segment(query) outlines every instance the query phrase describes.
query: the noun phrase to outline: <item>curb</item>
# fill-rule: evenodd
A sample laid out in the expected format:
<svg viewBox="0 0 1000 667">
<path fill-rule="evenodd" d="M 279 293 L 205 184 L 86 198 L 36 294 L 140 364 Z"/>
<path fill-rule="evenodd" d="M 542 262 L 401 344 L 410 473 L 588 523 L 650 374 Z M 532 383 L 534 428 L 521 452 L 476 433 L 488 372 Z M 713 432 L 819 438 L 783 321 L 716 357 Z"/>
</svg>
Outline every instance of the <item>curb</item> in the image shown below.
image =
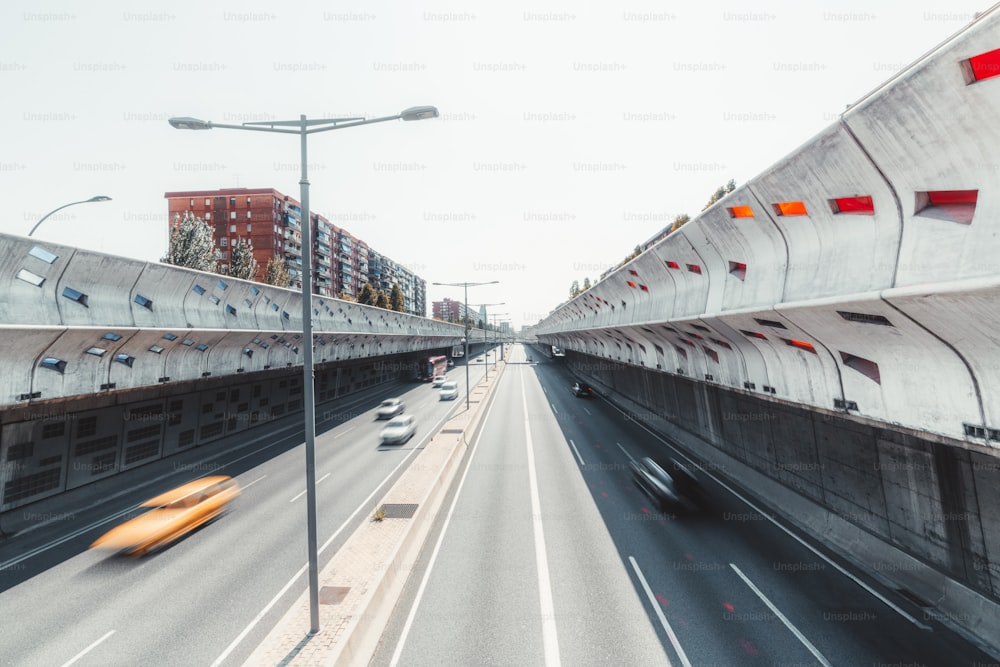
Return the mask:
<svg viewBox="0 0 1000 667">
<path fill-rule="evenodd" d="M 496 367 L 496 373 L 489 381 L 472 386 L 471 396 L 479 395 L 479 403 L 450 417 L 376 506 L 402 510 L 415 505 L 411 518 L 393 517 L 390 510 L 382 521 L 369 520 L 359 525 L 319 574 L 320 594 L 320 631 L 309 636 L 310 618 L 309 591 L 304 591 L 243 665 L 252 666 L 333 666 L 367 664 L 376 648 L 386 625 L 470 443 L 475 439 L 494 388 L 507 367 L 503 364 Z"/>
</svg>

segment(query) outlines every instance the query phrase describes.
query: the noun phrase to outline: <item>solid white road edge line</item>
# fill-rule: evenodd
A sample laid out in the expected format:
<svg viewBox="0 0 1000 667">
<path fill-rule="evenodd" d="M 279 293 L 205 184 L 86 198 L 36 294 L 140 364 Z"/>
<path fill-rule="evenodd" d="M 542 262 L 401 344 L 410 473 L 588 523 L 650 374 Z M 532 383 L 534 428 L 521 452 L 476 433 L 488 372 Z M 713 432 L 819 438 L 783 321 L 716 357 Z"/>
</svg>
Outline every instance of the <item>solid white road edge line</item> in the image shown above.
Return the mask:
<svg viewBox="0 0 1000 667">
<path fill-rule="evenodd" d="M 558 639 L 550 577 L 548 567 L 541 510 L 530 425 L 523 374 L 521 374 L 522 403 L 524 419 L 527 460 L 529 478 L 536 563 L 545 660 L 547 666 L 560 666 L 560 659 Z"/>
</svg>

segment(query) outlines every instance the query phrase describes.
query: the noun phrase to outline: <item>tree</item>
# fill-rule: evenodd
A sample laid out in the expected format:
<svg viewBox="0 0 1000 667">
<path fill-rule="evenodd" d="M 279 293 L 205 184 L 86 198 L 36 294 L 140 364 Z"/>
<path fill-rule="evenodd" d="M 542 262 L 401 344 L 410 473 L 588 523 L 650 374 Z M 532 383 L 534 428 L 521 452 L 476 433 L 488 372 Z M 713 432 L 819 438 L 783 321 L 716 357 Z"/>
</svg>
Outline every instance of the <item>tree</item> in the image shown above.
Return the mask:
<svg viewBox="0 0 1000 667">
<path fill-rule="evenodd" d="M 378 291 L 376 301 L 374 305 L 377 307 L 385 309 L 390 309 L 390 299 L 384 292 Z"/>
<path fill-rule="evenodd" d="M 674 219 L 671 225 L 670 230 L 671 233 L 676 231 L 685 224 L 690 221 L 690 217 L 686 214 L 678 214 Z"/>
<path fill-rule="evenodd" d="M 289 283 L 289 274 L 284 261 L 277 257 L 271 257 L 265 269 L 264 282 L 268 284 L 280 287 L 287 287 Z"/>
<path fill-rule="evenodd" d="M 402 292 L 398 284 L 393 283 L 389 297 L 390 308 L 394 311 L 403 312 L 405 303 L 405 300 Z"/>
<path fill-rule="evenodd" d="M 703 207 L 702 211 L 706 210 L 709 208 L 728 194 L 734 191 L 736 186 L 734 179 L 730 179 L 724 186 L 720 186 L 712 195 L 707 204 Z"/>
<path fill-rule="evenodd" d="M 570 299 L 577 297 L 581 292 L 578 280 L 573 280 L 570 289 Z"/>
<path fill-rule="evenodd" d="M 368 305 L 372 306 L 376 305 L 377 295 L 373 286 L 369 283 L 365 283 L 362 287 L 358 295 L 358 303 L 364 305 Z"/>
<path fill-rule="evenodd" d="M 216 268 L 216 259 L 214 251 L 213 231 L 211 227 L 201 219 L 186 211 L 182 217 L 176 213 L 170 232 L 168 255 L 163 261 L 168 264 L 205 271 L 214 272 Z"/>
<path fill-rule="evenodd" d="M 622 264 L 624 264 L 639 256 L 642 252 L 642 249 L 640 245 L 636 245 L 632 253 L 623 260 Z"/>
<path fill-rule="evenodd" d="M 240 236 L 233 244 L 231 249 L 229 269 L 229 275 L 235 278 L 247 280 L 255 280 L 258 269 L 258 264 L 253 254 L 253 248 L 250 241 Z"/>
<path fill-rule="evenodd" d="M 592 287 L 591 281 L 590 281 L 589 277 L 585 277 L 583 285 L 583 290 L 584 292 L 588 290 Z"/>
</svg>

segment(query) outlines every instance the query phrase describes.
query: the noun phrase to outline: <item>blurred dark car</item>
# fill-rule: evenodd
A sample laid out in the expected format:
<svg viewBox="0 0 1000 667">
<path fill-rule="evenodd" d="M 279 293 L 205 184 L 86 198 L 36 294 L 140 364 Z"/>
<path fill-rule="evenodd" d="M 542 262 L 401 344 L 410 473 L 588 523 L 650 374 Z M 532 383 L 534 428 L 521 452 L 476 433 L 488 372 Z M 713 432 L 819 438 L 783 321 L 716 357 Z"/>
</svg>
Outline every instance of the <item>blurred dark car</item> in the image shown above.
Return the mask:
<svg viewBox="0 0 1000 667">
<path fill-rule="evenodd" d="M 630 463 L 634 483 L 665 512 L 681 511 L 698 512 L 705 507 L 706 498 L 703 489 L 694 474 L 688 467 L 673 459 L 668 460 L 661 464 L 648 456 Z"/>
<path fill-rule="evenodd" d="M 588 384 L 581 382 L 575 382 L 572 387 L 572 391 L 576 397 L 589 397 L 593 396 L 593 390 Z"/>
</svg>

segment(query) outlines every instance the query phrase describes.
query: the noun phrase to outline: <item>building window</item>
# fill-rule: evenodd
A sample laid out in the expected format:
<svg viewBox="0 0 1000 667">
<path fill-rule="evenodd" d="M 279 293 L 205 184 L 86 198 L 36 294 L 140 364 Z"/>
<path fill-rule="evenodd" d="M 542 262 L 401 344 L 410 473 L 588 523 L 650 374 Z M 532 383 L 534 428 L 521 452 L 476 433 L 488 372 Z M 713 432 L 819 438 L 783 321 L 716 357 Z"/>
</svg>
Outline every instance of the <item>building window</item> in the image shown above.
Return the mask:
<svg viewBox="0 0 1000 667">
<path fill-rule="evenodd" d="M 247 219 L 251 219 L 251 212 L 249 209 L 246 213 L 246 217 Z"/>
<path fill-rule="evenodd" d="M 233 220 L 237 219 L 236 218 L 236 212 L 234 211 L 233 210 L 230 214 L 230 218 Z"/>
<path fill-rule="evenodd" d="M 194 198 L 190 199 L 189 207 L 193 210 L 194 206 Z"/>
<path fill-rule="evenodd" d="M 207 221 L 211 220 L 211 212 L 206 212 L 204 218 L 205 221 Z"/>
<path fill-rule="evenodd" d="M 224 247 L 222 248 L 228 247 L 228 237 L 224 237 L 219 240 L 219 243 L 220 247 Z"/>
<path fill-rule="evenodd" d="M 249 206 L 251 205 L 251 198 L 249 195 L 246 199 L 246 203 L 248 207 Z"/>
<path fill-rule="evenodd" d="M 251 231 L 251 223 L 247 223 L 246 225 L 246 229 L 247 233 L 250 233 Z"/>
<path fill-rule="evenodd" d="M 206 198 L 205 201 L 205 207 L 210 207 L 211 205 L 211 199 Z"/>
<path fill-rule="evenodd" d="M 235 233 L 236 231 L 236 226 L 237 225 L 234 224 L 230 225 L 230 231 L 231 233 Z"/>
<path fill-rule="evenodd" d="M 231 197 L 230 200 L 230 206 L 235 207 L 236 205 L 236 199 L 235 197 Z"/>
</svg>

